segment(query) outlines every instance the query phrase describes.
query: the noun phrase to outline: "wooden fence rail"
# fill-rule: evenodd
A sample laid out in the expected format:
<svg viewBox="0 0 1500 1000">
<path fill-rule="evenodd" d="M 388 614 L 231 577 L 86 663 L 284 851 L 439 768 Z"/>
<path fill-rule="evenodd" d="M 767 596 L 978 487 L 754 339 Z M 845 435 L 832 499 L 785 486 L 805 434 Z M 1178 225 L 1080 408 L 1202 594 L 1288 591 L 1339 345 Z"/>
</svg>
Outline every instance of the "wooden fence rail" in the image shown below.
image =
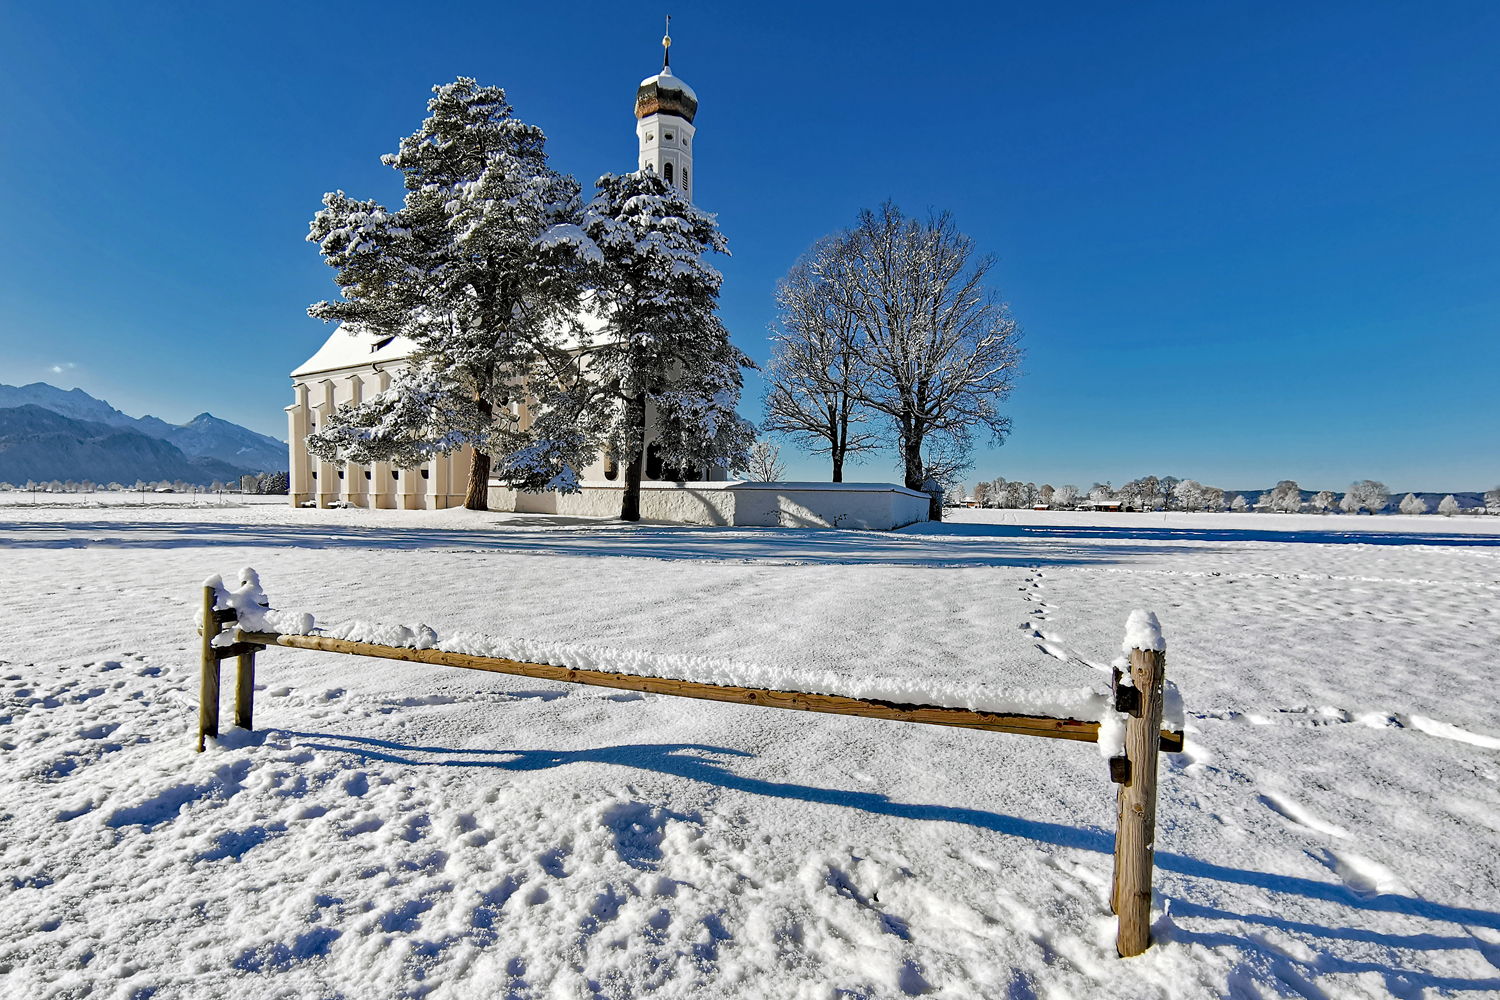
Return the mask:
<svg viewBox="0 0 1500 1000">
<path fill-rule="evenodd" d="M 272 646 L 358 655 L 509 674 L 532 678 L 739 704 L 1097 743 L 1101 724 L 1094 721 L 998 713 L 819 694 L 711 684 L 520 661 L 427 649 L 415 649 L 324 637 L 241 631 L 234 611 L 215 608 L 216 590 L 204 587 L 203 620 L 215 624 L 203 629 L 198 751 L 203 751 L 206 737 L 219 736 L 220 661 L 237 658 L 235 725 L 252 729 L 256 653 Z M 1117 948 L 1124 958 L 1139 954 L 1151 946 L 1149 932 L 1156 798 L 1156 765 L 1159 752 L 1179 752 L 1183 746 L 1183 733 L 1161 730 L 1165 653 L 1138 649 L 1131 653 L 1130 674 L 1134 687 L 1115 681 L 1115 706 L 1127 713 L 1125 755 L 1109 760 L 1111 780 L 1119 784 L 1114 878 L 1110 905 L 1119 917 Z M 232 629 L 230 645 L 214 645 L 227 626 Z"/>
</svg>

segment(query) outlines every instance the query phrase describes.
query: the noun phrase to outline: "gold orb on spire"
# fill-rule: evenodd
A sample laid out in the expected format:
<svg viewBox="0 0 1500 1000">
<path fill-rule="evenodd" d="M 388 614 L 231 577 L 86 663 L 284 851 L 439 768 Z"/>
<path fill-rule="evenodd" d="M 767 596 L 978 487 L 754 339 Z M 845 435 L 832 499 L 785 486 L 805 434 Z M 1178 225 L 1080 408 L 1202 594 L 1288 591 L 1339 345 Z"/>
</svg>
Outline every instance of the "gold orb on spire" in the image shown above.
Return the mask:
<svg viewBox="0 0 1500 1000">
<path fill-rule="evenodd" d="M 671 43 L 670 30 L 670 15 L 666 15 L 666 31 L 662 40 L 662 44 L 664 49 L 664 58 L 663 69 L 669 68 L 669 52 Z"/>
</svg>

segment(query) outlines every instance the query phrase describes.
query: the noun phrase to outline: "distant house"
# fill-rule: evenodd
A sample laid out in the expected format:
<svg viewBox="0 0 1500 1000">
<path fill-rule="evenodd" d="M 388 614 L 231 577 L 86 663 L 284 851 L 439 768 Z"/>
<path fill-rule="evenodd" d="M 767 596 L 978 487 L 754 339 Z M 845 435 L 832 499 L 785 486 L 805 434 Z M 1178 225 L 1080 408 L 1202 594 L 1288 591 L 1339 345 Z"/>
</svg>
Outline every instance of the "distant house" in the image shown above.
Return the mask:
<svg viewBox="0 0 1500 1000">
<path fill-rule="evenodd" d="M 1117 499 L 1095 500 L 1091 499 L 1081 501 L 1076 505 L 1080 508 L 1107 511 L 1121 511 L 1125 509 L 1125 500 Z"/>
</svg>

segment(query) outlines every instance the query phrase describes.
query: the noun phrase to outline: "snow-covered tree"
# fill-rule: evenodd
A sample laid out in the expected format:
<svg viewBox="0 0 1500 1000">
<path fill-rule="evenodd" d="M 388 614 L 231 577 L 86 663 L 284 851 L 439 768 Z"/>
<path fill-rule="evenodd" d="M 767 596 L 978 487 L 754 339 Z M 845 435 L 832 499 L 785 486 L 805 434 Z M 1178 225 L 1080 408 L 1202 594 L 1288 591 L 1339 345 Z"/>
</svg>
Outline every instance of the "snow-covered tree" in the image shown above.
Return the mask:
<svg viewBox="0 0 1500 1000">
<path fill-rule="evenodd" d="M 976 505 L 982 508 L 990 505 L 990 483 L 985 481 L 981 481 L 976 483 L 973 489 L 973 499 Z"/>
<path fill-rule="evenodd" d="M 1004 477 L 997 477 L 990 482 L 989 497 L 989 506 L 997 508 L 1001 506 L 1001 500 L 1004 494 L 1004 488 L 1007 482 Z"/>
<path fill-rule="evenodd" d="M 1326 513 L 1336 508 L 1338 500 L 1337 494 L 1332 491 L 1324 490 L 1315 494 L 1309 502 L 1314 510 L 1321 513 Z"/>
<path fill-rule="evenodd" d="M 1194 511 L 1202 510 L 1205 505 L 1204 487 L 1197 481 L 1189 479 L 1177 483 L 1173 490 L 1173 498 L 1176 502 L 1176 506 L 1183 510 Z"/>
<path fill-rule="evenodd" d="M 1495 514 L 1500 514 L 1500 485 L 1495 488 L 1486 492 L 1484 497 L 1486 510 L 1490 513 Z"/>
<path fill-rule="evenodd" d="M 1450 494 L 1442 498 L 1437 507 L 1437 512 L 1444 516 L 1451 516 L 1459 512 L 1460 508 L 1455 496 Z"/>
<path fill-rule="evenodd" d="M 780 459 L 780 446 L 765 440 L 759 440 L 749 449 L 744 468 L 741 470 L 748 481 L 772 483 L 784 481 L 785 465 Z"/>
<path fill-rule="evenodd" d="M 857 401 L 869 376 L 855 301 L 856 287 L 852 279 L 856 242 L 848 233 L 837 233 L 818 241 L 777 285 L 776 298 L 781 316 L 771 329 L 772 357 L 766 370 L 765 431 L 785 433 L 810 453 L 831 457 L 833 482 L 842 482 L 845 462 L 880 446 L 880 439 L 868 422 L 868 411 Z"/>
<path fill-rule="evenodd" d="M 995 261 L 990 256 L 976 257 L 972 239 L 960 232 L 946 212 L 921 221 L 907 218 L 892 202 L 886 202 L 876 211 L 863 211 L 852 235 L 855 255 L 851 275 L 856 290 L 854 300 L 863 340 L 862 354 L 870 374 L 855 396 L 863 405 L 887 418 L 905 469 L 905 486 L 919 490 L 934 465 L 934 443 L 945 444 L 955 457 L 969 452 L 976 431 L 986 431 L 997 444 L 1003 441 L 1011 422 L 997 410 L 1020 373 L 1019 327 L 986 281 Z"/>
<path fill-rule="evenodd" d="M 1385 508 L 1389 503 L 1389 493 L 1384 484 L 1371 480 L 1364 480 L 1349 487 L 1341 506 L 1347 512 L 1356 513 L 1362 509 L 1374 514 Z"/>
<path fill-rule="evenodd" d="M 1090 500 L 1099 501 L 1104 501 L 1114 499 L 1115 497 L 1112 489 L 1108 483 L 1096 483 L 1091 488 L 1088 495 Z"/>
<path fill-rule="evenodd" d="M 1211 512 L 1222 512 L 1228 507 L 1225 491 L 1216 487 L 1204 487 L 1202 491 L 1202 509 Z"/>
<path fill-rule="evenodd" d="M 602 438 L 607 455 L 626 469 L 621 518 L 638 521 L 648 411 L 655 416 L 654 456 L 668 468 L 697 471 L 712 465 L 743 468 L 756 430 L 734 411 L 743 385 L 741 369 L 755 366 L 732 342 L 716 311 L 722 275 L 702 258 L 709 251 L 727 253 L 727 246 L 713 216 L 696 208 L 676 186 L 661 179 L 649 168 L 632 174 L 602 176 L 575 232 L 579 253 L 592 262 L 591 281 L 605 329 L 586 353 L 587 378 L 575 383 L 590 429 Z M 575 241 L 574 233 L 560 227 L 551 242 Z"/>
<path fill-rule="evenodd" d="M 1054 505 L 1064 508 L 1071 508 L 1076 504 L 1079 494 L 1077 487 L 1072 485 L 1063 485 L 1054 492 L 1053 499 Z"/>
<path fill-rule="evenodd" d="M 568 222 L 578 210 L 578 184 L 548 168 L 542 131 L 515 118 L 502 90 L 463 78 L 435 89 L 424 125 L 381 161 L 401 173 L 406 191 L 403 208 L 391 212 L 375 201 L 356 201 L 340 191 L 328 194 L 307 235 L 337 271 L 342 300 L 316 303 L 309 314 L 381 337 L 406 336 L 418 346 L 408 366 L 398 371 L 389 389 L 356 406 L 341 408 L 307 440 L 310 452 L 328 461 L 387 462 L 406 468 L 468 445 L 473 450 L 465 506 L 485 510 L 489 476 L 522 490 L 577 489 L 574 471 L 594 458 L 565 391 L 577 374 L 562 318 L 576 308 L 578 292 L 575 251 L 540 239 L 555 224 Z"/>
<path fill-rule="evenodd" d="M 1235 512 L 1247 512 L 1250 508 L 1243 494 L 1236 494 L 1233 499 L 1230 505 L 1230 509 Z"/>
<path fill-rule="evenodd" d="M 1049 484 L 1043 484 L 1038 491 L 1037 502 L 1046 505 L 1050 507 L 1053 503 L 1057 491 Z"/>
<path fill-rule="evenodd" d="M 1302 501 L 1300 488 L 1294 480 L 1281 481 L 1263 499 L 1271 509 L 1281 512 L 1296 512 L 1300 510 Z"/>
<path fill-rule="evenodd" d="M 1426 500 L 1412 493 L 1408 493 L 1400 502 L 1399 509 L 1402 514 L 1428 514 L 1429 508 Z"/>
</svg>

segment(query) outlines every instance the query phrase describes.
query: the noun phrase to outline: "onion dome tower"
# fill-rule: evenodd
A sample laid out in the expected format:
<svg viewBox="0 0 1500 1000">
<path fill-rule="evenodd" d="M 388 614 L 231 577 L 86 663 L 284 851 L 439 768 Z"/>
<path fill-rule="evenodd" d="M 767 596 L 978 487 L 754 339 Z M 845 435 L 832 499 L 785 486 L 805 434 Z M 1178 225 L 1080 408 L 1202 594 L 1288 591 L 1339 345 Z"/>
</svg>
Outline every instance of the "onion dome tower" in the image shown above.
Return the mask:
<svg viewBox="0 0 1500 1000">
<path fill-rule="evenodd" d="M 642 81 L 637 91 L 635 107 L 639 145 L 639 169 L 651 167 L 660 177 L 679 188 L 688 199 L 692 201 L 694 120 L 698 105 L 696 94 L 687 84 L 672 74 L 669 63 L 670 47 L 670 16 L 667 20 L 668 33 L 663 37 L 664 60 L 661 72 Z"/>
</svg>

